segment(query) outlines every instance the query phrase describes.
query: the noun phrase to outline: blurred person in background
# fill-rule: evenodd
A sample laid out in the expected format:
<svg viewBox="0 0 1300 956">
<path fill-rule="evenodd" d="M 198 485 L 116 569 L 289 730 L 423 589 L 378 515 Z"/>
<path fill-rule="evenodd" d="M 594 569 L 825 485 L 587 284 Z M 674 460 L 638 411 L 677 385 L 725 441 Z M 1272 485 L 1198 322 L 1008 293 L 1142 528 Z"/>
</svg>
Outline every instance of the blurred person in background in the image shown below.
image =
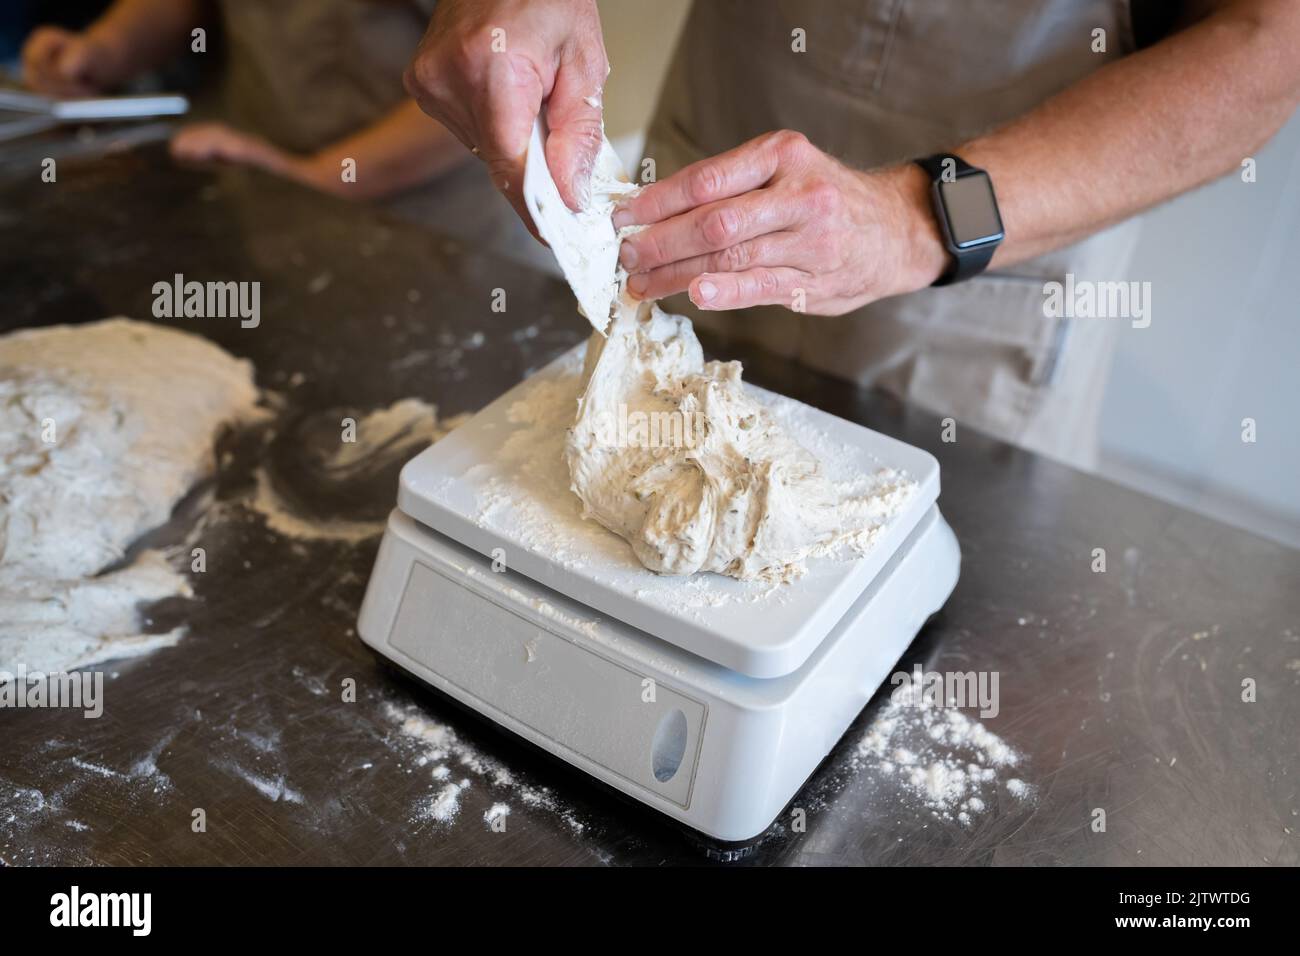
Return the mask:
<svg viewBox="0 0 1300 956">
<path fill-rule="evenodd" d="M 82 29 L 44 22 L 43 11 L 26 10 L 26 19 L 43 23 L 29 33 L 20 53 L 24 83 L 33 90 L 62 98 L 106 94 L 187 54 L 224 56 L 214 103 L 204 106 L 220 118 L 183 126 L 171 141 L 172 154 L 184 161 L 221 161 L 252 166 L 322 191 L 358 199 L 384 199 L 430 181 L 462 163 L 469 154 L 442 125 L 426 116 L 403 90 L 401 69 L 420 40 L 434 0 L 117 0 Z M 194 30 L 204 28 L 206 53 L 194 51 Z M 344 182 L 343 160 L 355 160 L 355 182 Z"/>
</svg>

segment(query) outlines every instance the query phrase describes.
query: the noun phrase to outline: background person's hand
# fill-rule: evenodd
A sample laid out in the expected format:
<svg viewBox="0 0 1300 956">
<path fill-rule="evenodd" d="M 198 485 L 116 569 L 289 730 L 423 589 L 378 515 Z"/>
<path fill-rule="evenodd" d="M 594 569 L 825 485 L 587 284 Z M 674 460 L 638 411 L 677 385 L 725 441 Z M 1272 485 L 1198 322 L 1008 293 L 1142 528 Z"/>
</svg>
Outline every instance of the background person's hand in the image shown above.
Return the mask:
<svg viewBox="0 0 1300 956">
<path fill-rule="evenodd" d="M 884 297 L 921 288 L 934 280 L 944 268 L 946 254 L 928 203 L 926 174 L 912 165 L 867 172 L 853 171 L 815 147 L 799 132 L 781 131 L 762 135 L 726 153 L 693 164 L 625 201 L 614 213 L 615 226 L 648 225 L 623 241 L 619 258 L 629 273 L 628 290 L 639 298 L 661 298 L 687 289 L 696 306 L 714 311 L 758 305 L 778 305 L 815 314 L 839 315 Z"/>
<path fill-rule="evenodd" d="M 311 157 L 301 156 L 284 150 L 259 136 L 243 132 L 221 122 L 204 122 L 185 126 L 174 135 L 170 144 L 171 155 L 179 161 L 194 163 L 212 162 L 251 166 L 323 191 L 341 192 L 331 186 L 340 181 L 336 169 L 331 176 L 316 164 Z"/>
<path fill-rule="evenodd" d="M 595 0 L 441 0 L 405 78 L 406 88 L 426 113 L 442 123 L 487 164 L 493 181 L 527 224 L 532 225 L 521 195 L 525 156 L 533 124 L 545 99 L 549 137 L 546 144 L 547 163 L 564 201 L 575 210 L 585 205 L 590 176 L 602 137 L 602 92 L 608 69 Z"/>
<path fill-rule="evenodd" d="M 86 97 L 102 93 L 117 81 L 117 62 L 112 50 L 101 41 L 87 34 L 71 32 L 55 26 L 41 26 L 32 31 L 22 49 L 23 82 L 33 91 L 57 97 Z"/>
</svg>

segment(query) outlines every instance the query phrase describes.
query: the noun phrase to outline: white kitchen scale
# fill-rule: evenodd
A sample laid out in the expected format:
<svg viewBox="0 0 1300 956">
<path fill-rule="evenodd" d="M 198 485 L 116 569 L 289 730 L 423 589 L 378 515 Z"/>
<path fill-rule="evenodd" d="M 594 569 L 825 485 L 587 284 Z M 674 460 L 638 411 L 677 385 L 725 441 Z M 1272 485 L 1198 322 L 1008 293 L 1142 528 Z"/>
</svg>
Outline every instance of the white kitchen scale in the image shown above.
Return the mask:
<svg viewBox="0 0 1300 956">
<path fill-rule="evenodd" d="M 428 684 L 531 743 L 640 802 L 720 841 L 749 841 L 768 827 L 845 732 L 931 614 L 940 608 L 956 584 L 961 559 L 955 537 L 937 509 L 939 470 L 935 458 L 920 449 L 780 396 L 747 385 L 800 442 L 821 457 L 832 478 L 843 481 L 893 469 L 916 482 L 911 498 L 880 529 L 870 550 L 863 556 L 811 559 L 804 577 L 775 587 L 707 574 L 665 578 L 642 567 L 626 542 L 581 515 L 560 450 L 576 406 L 584 346 L 579 346 L 510 391 L 406 465 L 357 626 L 364 642 Z"/>
</svg>

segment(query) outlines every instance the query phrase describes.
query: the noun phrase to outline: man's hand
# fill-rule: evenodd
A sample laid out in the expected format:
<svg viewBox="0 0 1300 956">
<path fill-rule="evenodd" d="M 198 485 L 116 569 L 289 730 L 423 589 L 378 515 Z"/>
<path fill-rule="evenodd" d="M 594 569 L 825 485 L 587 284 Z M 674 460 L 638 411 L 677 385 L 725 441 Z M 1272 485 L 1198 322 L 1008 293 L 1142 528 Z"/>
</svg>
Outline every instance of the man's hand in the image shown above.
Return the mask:
<svg viewBox="0 0 1300 956">
<path fill-rule="evenodd" d="M 437 119 L 487 164 L 493 180 L 526 223 L 531 222 L 520 194 L 527 148 L 534 121 L 546 99 L 549 136 L 546 145 L 547 163 L 564 201 L 576 211 L 585 205 L 590 175 L 602 139 L 601 96 L 608 69 L 595 0 L 441 0 L 405 78 L 406 88 L 427 114 Z"/>
<path fill-rule="evenodd" d="M 721 310 L 773 304 L 821 315 L 840 315 L 877 299 L 927 286 L 944 268 L 946 254 L 928 204 L 925 174 L 917 167 L 901 167 L 865 173 L 851 170 L 812 145 L 799 132 L 781 131 L 760 136 L 727 153 L 698 162 L 649 187 L 620 206 L 613 219 L 618 228 L 645 223 L 648 227 L 624 240 L 619 257 L 629 273 L 628 290 L 638 298 L 658 298 L 688 289 L 693 302 L 702 309 Z"/>
<path fill-rule="evenodd" d="M 41 26 L 32 31 L 22 49 L 23 78 L 25 85 L 36 92 L 59 97 L 86 97 L 101 93 L 118 81 L 120 69 L 115 53 L 109 46 L 91 35 L 72 32 L 53 26 Z"/>
</svg>

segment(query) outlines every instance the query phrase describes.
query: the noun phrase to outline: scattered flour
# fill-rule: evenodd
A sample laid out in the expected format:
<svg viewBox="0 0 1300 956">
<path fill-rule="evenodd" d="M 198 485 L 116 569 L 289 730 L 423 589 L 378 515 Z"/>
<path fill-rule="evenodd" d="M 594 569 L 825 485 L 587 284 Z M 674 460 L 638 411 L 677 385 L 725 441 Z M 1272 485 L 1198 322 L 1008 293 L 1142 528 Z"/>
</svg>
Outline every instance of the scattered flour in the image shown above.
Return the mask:
<svg viewBox="0 0 1300 956">
<path fill-rule="evenodd" d="M 470 417 L 467 413 L 439 420 L 435 406 L 414 398 L 406 398 L 370 413 L 355 422 L 355 441 L 343 441 L 322 463 L 322 476 L 343 482 L 365 472 L 374 472 L 398 461 L 405 461 L 447 434 Z M 255 471 L 255 489 L 245 504 L 263 517 L 270 529 L 286 537 L 301 541 L 337 541 L 351 543 L 367 540 L 383 533 L 386 521 L 352 520 L 303 515 L 276 490 L 273 478 L 264 466 Z"/>
<path fill-rule="evenodd" d="M 1020 764 L 1021 756 L 1001 738 L 954 707 L 945 707 L 892 700 L 865 731 L 849 761 L 853 769 L 871 769 L 896 782 L 906 794 L 938 817 L 969 824 L 973 816 L 985 810 L 987 795 L 996 788 L 1000 771 Z M 1013 777 L 1005 781 L 1006 790 L 1023 800 L 1032 797 L 1032 787 Z"/>
<path fill-rule="evenodd" d="M 466 778 L 461 781 L 447 784 L 434 798 L 429 809 L 429 814 L 432 819 L 438 822 L 445 823 L 451 822 L 458 816 L 460 808 L 460 794 L 471 785 Z"/>
<path fill-rule="evenodd" d="M 499 821 L 504 821 L 509 816 L 511 809 L 509 805 L 504 803 L 494 803 L 483 815 L 484 823 L 488 829 L 495 829 Z"/>
<path fill-rule="evenodd" d="M 226 770 L 243 780 L 272 802 L 285 802 L 303 805 L 304 799 L 301 793 L 287 786 L 283 775 L 271 777 L 252 772 L 232 763 L 224 765 Z"/>
<path fill-rule="evenodd" d="M 356 422 L 355 441 L 342 441 L 324 465 L 328 471 L 345 475 L 362 469 L 375 469 L 399 460 L 405 461 L 452 430 L 470 416 L 462 415 L 439 422 L 436 407 L 416 398 L 407 398 L 370 413 Z"/>
<path fill-rule="evenodd" d="M 477 784 L 490 790 L 510 792 L 522 805 L 556 815 L 573 833 L 582 833 L 586 827 L 569 808 L 565 807 L 550 788 L 531 785 L 520 779 L 497 759 L 486 755 L 462 740 L 450 725 L 434 720 L 415 704 L 400 705 L 391 702 L 384 704 L 383 715 L 394 725 L 397 735 L 394 743 L 412 755 L 412 763 L 419 767 L 436 764 L 431 773 L 434 790 L 413 809 L 410 822 L 432 821 L 442 824 L 453 824 L 459 815 L 463 793 Z M 451 765 L 459 767 L 464 776 L 452 783 Z M 488 812 L 484 819 L 502 806 L 508 814 L 509 806 L 498 802 Z"/>
<path fill-rule="evenodd" d="M 302 516 L 275 489 L 273 480 L 265 467 L 259 467 L 255 474 L 255 490 L 247 502 L 248 507 L 262 516 L 268 528 L 283 536 L 301 541 L 327 541 L 358 542 L 380 535 L 386 526 L 383 520 L 363 521 Z"/>
<path fill-rule="evenodd" d="M 1026 798 L 1032 796 L 1033 790 L 1031 786 L 1018 778 L 1011 778 L 1006 783 L 1007 790 L 1013 795 L 1020 798 Z"/>
</svg>

